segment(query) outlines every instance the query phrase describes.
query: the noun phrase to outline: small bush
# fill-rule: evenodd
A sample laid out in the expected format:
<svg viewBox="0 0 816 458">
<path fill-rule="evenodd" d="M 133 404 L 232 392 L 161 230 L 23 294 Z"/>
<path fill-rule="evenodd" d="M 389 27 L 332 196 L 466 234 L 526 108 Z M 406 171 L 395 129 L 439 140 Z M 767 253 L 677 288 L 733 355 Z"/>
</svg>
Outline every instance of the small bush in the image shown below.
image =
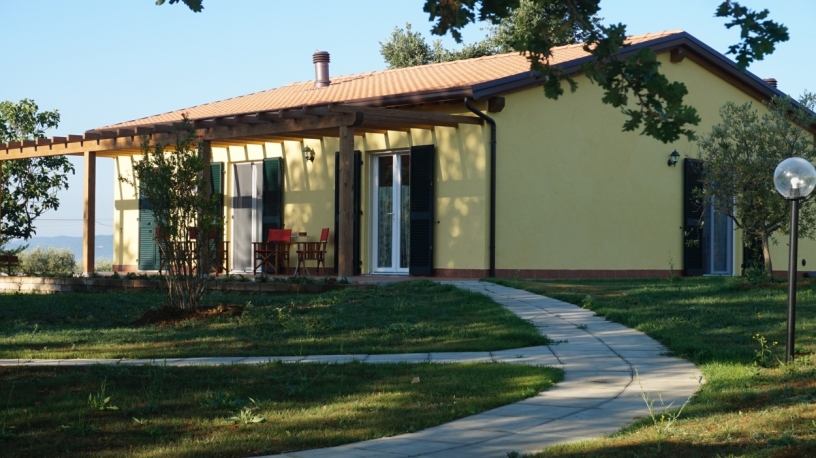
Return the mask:
<svg viewBox="0 0 816 458">
<path fill-rule="evenodd" d="M 113 269 L 112 260 L 107 258 L 100 257 L 96 259 L 95 266 L 95 272 L 112 272 Z"/>
<path fill-rule="evenodd" d="M 20 262 L 23 273 L 27 275 L 70 275 L 74 272 L 76 261 L 73 253 L 70 249 L 50 247 L 44 248 L 38 246 L 20 254 Z"/>
</svg>

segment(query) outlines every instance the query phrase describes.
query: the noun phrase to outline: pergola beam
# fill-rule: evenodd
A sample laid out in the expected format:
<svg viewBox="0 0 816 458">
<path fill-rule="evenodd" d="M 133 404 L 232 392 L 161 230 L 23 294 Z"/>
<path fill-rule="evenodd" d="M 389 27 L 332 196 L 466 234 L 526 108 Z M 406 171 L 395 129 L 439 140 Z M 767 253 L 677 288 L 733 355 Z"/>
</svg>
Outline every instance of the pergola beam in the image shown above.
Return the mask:
<svg viewBox="0 0 816 458">
<path fill-rule="evenodd" d="M 143 136 L 150 136 L 149 144 L 163 143 L 170 144 L 174 141 L 174 132 L 179 129 L 192 129 L 200 138 L 222 144 L 240 143 L 245 138 L 254 140 L 268 138 L 273 142 L 284 140 L 320 139 L 325 136 L 337 137 L 337 129 L 342 126 L 354 126 L 358 129 L 351 136 L 368 132 L 385 133 L 389 130 L 407 132 L 411 129 L 432 129 L 437 126 L 456 127 L 461 124 L 481 125 L 483 121 L 479 117 L 392 109 L 339 105 L 326 105 L 292 109 L 260 112 L 193 120 L 190 124 L 174 123 L 160 123 L 147 126 L 93 130 L 81 135 L 74 135 L 0 144 L 0 161 L 38 157 L 83 154 L 87 152 L 104 152 L 106 156 L 111 152 L 141 150 Z"/>
</svg>

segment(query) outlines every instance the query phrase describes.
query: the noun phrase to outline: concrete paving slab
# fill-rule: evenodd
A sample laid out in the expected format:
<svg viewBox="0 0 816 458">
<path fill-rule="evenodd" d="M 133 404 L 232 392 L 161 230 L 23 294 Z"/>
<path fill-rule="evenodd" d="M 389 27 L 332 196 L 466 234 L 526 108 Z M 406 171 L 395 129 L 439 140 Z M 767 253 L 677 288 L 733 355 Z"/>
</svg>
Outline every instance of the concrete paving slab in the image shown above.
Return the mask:
<svg viewBox="0 0 816 458">
<path fill-rule="evenodd" d="M 359 449 L 347 445 L 336 447 L 301 451 L 297 452 L 290 452 L 285 455 L 288 458 L 398 458 L 408 456 L 397 452 L 375 451 Z M 267 457 L 270 457 L 275 455 L 271 455 Z"/>
<path fill-rule="evenodd" d="M 170 359 L 124 359 L 120 360 L 118 364 L 125 365 L 154 365 L 161 366 L 165 365 L 170 366 L 179 361 L 180 361 L 180 358 L 174 358 Z"/>
<path fill-rule="evenodd" d="M 439 353 L 430 353 L 430 361 L 436 363 L 462 363 L 485 362 L 493 362 L 493 360 L 490 352 L 441 352 Z"/>
<path fill-rule="evenodd" d="M 445 442 L 439 442 L 414 438 L 413 435 L 401 435 L 399 436 L 379 439 L 352 444 L 350 444 L 350 448 L 359 449 L 369 451 L 388 452 L 396 450 L 401 454 L 408 456 L 420 456 L 460 446 L 460 444 Z"/>
<path fill-rule="evenodd" d="M 472 444 L 498 437 L 505 436 L 509 433 L 497 431 L 462 429 L 453 428 L 447 425 L 443 425 L 426 429 L 412 434 L 412 438 L 419 440 L 425 440 L 439 442 L 447 442 L 459 444 Z"/>
<path fill-rule="evenodd" d="M 235 364 L 247 358 L 244 357 L 199 357 L 197 358 L 183 358 L 172 363 L 168 363 L 168 365 L 177 366 L 203 366 L 224 365 Z"/>
<path fill-rule="evenodd" d="M 489 416 L 523 418 L 558 419 L 578 412 L 585 409 L 580 407 L 558 406 L 547 406 L 539 404 L 514 403 L 487 411 L 480 415 Z"/>
<path fill-rule="evenodd" d="M 370 355 L 363 361 L 366 363 L 370 363 L 374 364 L 381 363 L 420 363 L 429 361 L 429 353 L 412 353 L 410 354 L 394 354 Z"/>
<path fill-rule="evenodd" d="M 237 364 L 263 364 L 279 362 L 284 363 L 295 363 L 300 361 L 305 357 L 301 356 L 271 356 L 267 357 L 249 357 L 245 358 Z"/>
<path fill-rule="evenodd" d="M 307 356 L 300 360 L 299 363 L 313 363 L 336 364 L 348 363 L 354 361 L 363 361 L 369 355 L 361 354 L 354 355 L 313 355 Z"/>
</svg>

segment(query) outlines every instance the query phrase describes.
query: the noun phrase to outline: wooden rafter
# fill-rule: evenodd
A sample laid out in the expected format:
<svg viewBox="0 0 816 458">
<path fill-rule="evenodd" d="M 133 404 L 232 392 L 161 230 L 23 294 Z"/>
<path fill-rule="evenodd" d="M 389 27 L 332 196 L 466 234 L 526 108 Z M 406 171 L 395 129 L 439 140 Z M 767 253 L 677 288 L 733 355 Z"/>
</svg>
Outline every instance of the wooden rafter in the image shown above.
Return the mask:
<svg viewBox="0 0 816 458">
<path fill-rule="evenodd" d="M 479 117 L 381 108 L 362 107 L 342 105 L 325 105 L 282 110 L 240 114 L 193 120 L 189 126 L 199 138 L 221 144 L 241 143 L 243 138 L 248 142 L 277 142 L 285 140 L 319 139 L 326 136 L 337 136 L 337 128 L 341 126 L 355 126 L 357 136 L 366 132 L 385 133 L 389 131 L 409 131 L 413 129 L 432 129 L 437 126 L 456 127 L 460 124 L 483 124 Z M 19 142 L 0 143 L 0 161 L 36 157 L 82 154 L 89 151 L 109 153 L 117 151 L 128 152 L 139 151 L 145 137 L 151 146 L 160 143 L 171 144 L 175 139 L 174 132 L 181 127 L 182 123 L 160 123 L 151 125 L 117 128 L 113 127 L 89 131 L 82 135 L 55 136 L 49 139 L 26 140 Z"/>
</svg>

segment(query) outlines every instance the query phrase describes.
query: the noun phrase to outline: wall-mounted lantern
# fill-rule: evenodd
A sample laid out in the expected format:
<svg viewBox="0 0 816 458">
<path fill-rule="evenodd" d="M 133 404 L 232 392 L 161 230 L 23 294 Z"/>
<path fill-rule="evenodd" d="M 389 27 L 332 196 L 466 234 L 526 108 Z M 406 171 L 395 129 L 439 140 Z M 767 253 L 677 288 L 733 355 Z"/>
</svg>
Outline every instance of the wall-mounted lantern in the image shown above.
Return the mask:
<svg viewBox="0 0 816 458">
<path fill-rule="evenodd" d="M 671 167 L 676 166 L 677 163 L 680 156 L 680 155 L 675 149 L 670 155 L 668 161 L 667 160 L 667 165 Z"/>
<path fill-rule="evenodd" d="M 315 152 L 311 147 L 307 146 L 303 146 L 302 151 L 304 155 L 304 160 L 312 162 L 314 162 L 315 156 Z"/>
</svg>

